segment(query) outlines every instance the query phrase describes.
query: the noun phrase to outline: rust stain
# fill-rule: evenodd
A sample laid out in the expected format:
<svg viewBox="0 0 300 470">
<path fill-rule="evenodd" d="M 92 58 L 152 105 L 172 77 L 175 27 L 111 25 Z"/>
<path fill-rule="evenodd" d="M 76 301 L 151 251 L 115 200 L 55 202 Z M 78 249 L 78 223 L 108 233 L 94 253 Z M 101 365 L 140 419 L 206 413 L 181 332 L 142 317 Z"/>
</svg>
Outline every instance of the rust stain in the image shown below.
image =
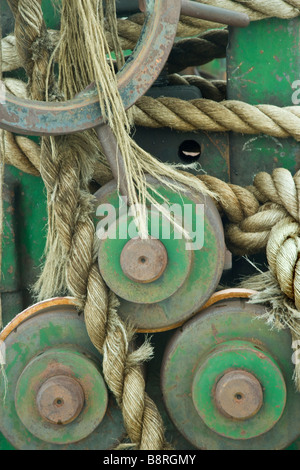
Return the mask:
<svg viewBox="0 0 300 470">
<path fill-rule="evenodd" d="M 217 344 L 218 342 L 219 344 L 220 340 L 221 339 L 217 338 L 218 334 L 218 332 L 214 324 L 212 324 L 212 333 Z"/>
<path fill-rule="evenodd" d="M 11 274 L 13 273 L 14 269 L 13 265 L 12 267 L 11 265 L 9 269 L 8 268 L 8 273 Z"/>
</svg>

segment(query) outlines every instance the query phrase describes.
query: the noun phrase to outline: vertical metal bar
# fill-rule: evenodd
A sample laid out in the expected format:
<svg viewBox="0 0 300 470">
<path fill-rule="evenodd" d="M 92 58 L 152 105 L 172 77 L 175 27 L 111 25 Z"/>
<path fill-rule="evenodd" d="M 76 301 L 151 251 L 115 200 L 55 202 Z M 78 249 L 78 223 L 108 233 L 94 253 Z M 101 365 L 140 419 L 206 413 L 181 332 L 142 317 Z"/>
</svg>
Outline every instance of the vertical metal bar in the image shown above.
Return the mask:
<svg viewBox="0 0 300 470">
<path fill-rule="evenodd" d="M 116 139 L 111 129 L 108 125 L 102 125 L 95 128 L 99 139 L 103 148 L 104 153 L 109 163 L 113 175 L 119 186 L 120 195 L 126 197 L 127 197 L 128 203 L 130 203 L 128 193 L 128 188 L 126 179 L 125 164 Z"/>
</svg>

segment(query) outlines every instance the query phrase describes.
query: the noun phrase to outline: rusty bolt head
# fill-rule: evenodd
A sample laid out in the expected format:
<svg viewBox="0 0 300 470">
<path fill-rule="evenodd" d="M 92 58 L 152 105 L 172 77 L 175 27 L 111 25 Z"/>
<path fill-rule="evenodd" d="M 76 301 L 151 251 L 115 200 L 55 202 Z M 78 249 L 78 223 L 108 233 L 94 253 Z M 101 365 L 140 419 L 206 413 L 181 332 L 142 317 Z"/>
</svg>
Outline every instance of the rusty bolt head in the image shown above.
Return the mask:
<svg viewBox="0 0 300 470">
<path fill-rule="evenodd" d="M 42 417 L 53 424 L 64 425 L 68 424 L 75 420 L 79 415 L 83 408 L 85 399 L 83 390 L 79 382 L 75 379 L 68 376 L 56 376 L 50 378 L 43 384 L 38 392 L 36 400 L 39 412 Z"/>
<path fill-rule="evenodd" d="M 168 262 L 168 257 L 166 249 L 162 243 L 162 242 L 154 238 L 144 239 L 138 238 L 134 238 L 127 243 L 123 249 L 120 258 L 121 267 L 125 275 L 132 280 L 139 283 L 150 283 L 160 278 L 166 269 Z"/>
<path fill-rule="evenodd" d="M 245 420 L 250 418 L 257 414 L 263 404 L 263 393 L 261 385 L 254 375 L 243 370 L 234 370 L 226 373 L 218 382 L 215 389 L 215 399 L 217 406 L 221 413 L 230 418 L 240 420 Z"/>
</svg>

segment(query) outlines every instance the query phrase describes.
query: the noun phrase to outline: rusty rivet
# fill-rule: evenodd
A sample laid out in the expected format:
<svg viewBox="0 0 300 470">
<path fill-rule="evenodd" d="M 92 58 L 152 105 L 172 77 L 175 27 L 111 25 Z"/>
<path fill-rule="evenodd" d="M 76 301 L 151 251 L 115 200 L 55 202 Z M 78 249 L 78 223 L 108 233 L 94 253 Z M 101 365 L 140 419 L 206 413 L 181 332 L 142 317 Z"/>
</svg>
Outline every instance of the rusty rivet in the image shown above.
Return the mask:
<svg viewBox="0 0 300 470">
<path fill-rule="evenodd" d="M 215 391 L 215 399 L 218 409 L 226 416 L 233 419 L 241 420 L 245 420 L 250 418 L 257 414 L 263 404 L 263 391 L 260 383 L 254 375 L 243 370 L 234 370 L 226 373 L 217 383 Z"/>
<path fill-rule="evenodd" d="M 168 257 L 166 249 L 160 240 L 153 238 L 146 239 L 134 238 L 127 243 L 123 249 L 120 258 L 121 267 L 127 278 L 139 283 L 150 283 L 160 278 L 165 271 L 168 263 Z"/>
<path fill-rule="evenodd" d="M 47 380 L 41 387 L 38 392 L 36 400 L 39 412 L 42 417 L 53 424 L 62 425 L 68 424 L 75 420 L 79 415 L 83 408 L 85 399 L 83 390 L 79 382 L 74 378 L 67 376 L 54 376 Z"/>
</svg>

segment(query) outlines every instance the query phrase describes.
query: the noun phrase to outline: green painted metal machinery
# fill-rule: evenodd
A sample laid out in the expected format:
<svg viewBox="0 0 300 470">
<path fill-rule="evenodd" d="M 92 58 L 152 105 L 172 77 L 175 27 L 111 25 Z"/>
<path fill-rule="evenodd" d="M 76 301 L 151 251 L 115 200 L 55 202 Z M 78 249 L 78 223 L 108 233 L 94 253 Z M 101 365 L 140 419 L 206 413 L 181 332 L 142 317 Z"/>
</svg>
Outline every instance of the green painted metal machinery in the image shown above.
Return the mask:
<svg viewBox="0 0 300 470">
<path fill-rule="evenodd" d="M 129 239 L 103 240 L 99 253 L 101 272 L 109 287 L 121 297 L 120 315 L 134 321 L 140 332 L 154 332 L 155 359 L 146 367 L 147 390 L 158 406 L 167 429 L 167 437 L 177 450 L 214 449 L 298 449 L 300 432 L 300 395 L 294 388 L 290 332 L 272 331 L 258 316 L 264 308 L 251 306 L 241 299 L 222 300 L 191 318 L 191 314 L 201 309 L 222 281 L 234 287 L 238 275 L 245 270 L 243 260 L 234 257 L 232 269 L 224 271 L 225 251 L 222 224 L 214 205 L 207 202 L 205 248 L 197 254 L 186 251 L 177 239 L 164 244 L 169 258 L 177 260 L 152 284 L 136 283 L 124 275 L 119 259 Z M 108 449 L 121 439 L 124 431 L 120 412 L 104 383 L 99 365 L 101 359 L 87 336 L 83 321 L 70 301 L 60 299 L 32 308 L 31 287 L 39 274 L 45 246 L 47 225 L 46 192 L 41 178 L 25 174 L 13 167 L 6 165 L 4 193 L 5 222 L 4 226 L 2 274 L 0 288 L 4 327 L 13 321 L 20 312 L 28 309 L 16 325 L 9 330 L 6 337 L 6 371 L 8 382 L 5 404 L 0 406 L 0 450 L 29 449 Z M 300 78 L 300 18 L 290 20 L 270 19 L 251 23 L 247 29 L 231 28 L 226 62 L 227 72 L 227 97 L 253 104 L 292 105 L 293 83 Z M 299 143 L 292 139 L 279 139 L 265 135 L 246 136 L 233 133 L 182 133 L 167 129 L 153 129 L 137 128 L 134 137 L 139 144 L 162 161 L 183 163 L 180 149 L 183 142 L 194 141 L 201 149 L 199 161 L 208 174 L 239 185 L 249 185 L 258 171 L 272 172 L 275 167 L 284 167 L 293 172 L 299 170 L 300 154 Z M 114 182 L 96 192 L 97 203 L 109 203 L 119 208 L 119 200 Z M 171 92 L 170 86 L 160 85 L 148 94 L 165 93 L 165 89 L 183 99 L 201 97 L 198 90 L 183 86 Z M 59 27 L 59 13 L 49 0 L 43 0 L 42 4 L 47 27 L 55 29 Z M 14 25 L 6 1 L 1 1 L 3 32 L 8 35 Z M 160 186 L 157 191 L 182 207 L 184 202 L 203 203 L 190 195 L 179 198 Z M 67 403 L 70 392 L 77 397 L 70 409 L 61 408 L 64 396 Z M 130 222 L 120 216 L 119 227 L 125 229 Z M 127 8 L 130 14 L 136 7 L 136 2 L 128 2 Z M 4 381 L 0 375 L 0 390 L 3 395 Z M 95 230 L 99 220 L 95 212 Z"/>
</svg>

